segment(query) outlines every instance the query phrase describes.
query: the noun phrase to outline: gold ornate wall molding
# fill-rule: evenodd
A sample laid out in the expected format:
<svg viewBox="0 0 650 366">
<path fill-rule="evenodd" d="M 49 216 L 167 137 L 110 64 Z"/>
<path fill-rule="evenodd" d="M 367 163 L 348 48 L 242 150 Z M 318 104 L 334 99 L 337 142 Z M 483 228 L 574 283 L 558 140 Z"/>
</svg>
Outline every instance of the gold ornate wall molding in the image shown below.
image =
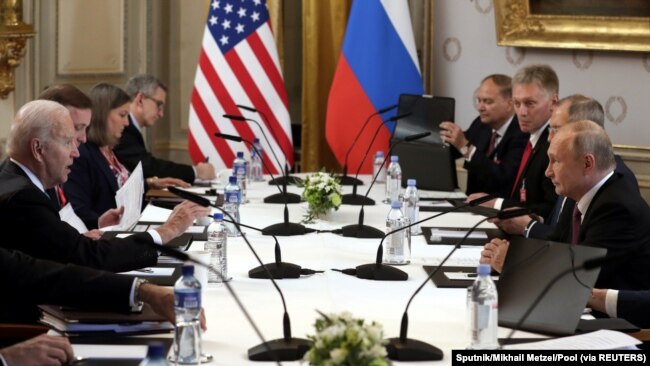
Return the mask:
<svg viewBox="0 0 650 366">
<path fill-rule="evenodd" d="M 34 30 L 32 25 L 23 23 L 22 0 L 0 0 L 0 98 L 5 99 L 15 88 L 15 82 L 14 71 L 20 64 L 21 60 L 25 54 L 28 39 L 34 36 Z"/>
</svg>

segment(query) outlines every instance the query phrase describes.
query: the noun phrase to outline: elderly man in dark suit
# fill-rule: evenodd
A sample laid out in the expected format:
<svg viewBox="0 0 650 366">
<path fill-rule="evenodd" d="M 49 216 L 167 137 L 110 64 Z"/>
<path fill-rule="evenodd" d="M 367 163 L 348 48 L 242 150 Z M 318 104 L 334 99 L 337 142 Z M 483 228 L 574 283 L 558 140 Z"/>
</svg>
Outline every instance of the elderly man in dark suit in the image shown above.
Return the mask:
<svg viewBox="0 0 650 366">
<path fill-rule="evenodd" d="M 563 195 L 576 202 L 573 210 L 564 210 L 561 215 L 556 230 L 548 239 L 556 241 L 607 248 L 609 256 L 621 256 L 627 259 L 612 262 L 602 267 L 595 287 L 629 290 L 650 290 L 650 225 L 650 208 L 640 195 L 638 189 L 619 172 L 615 171 L 616 163 L 611 142 L 603 129 L 592 121 L 578 121 L 562 127 L 552 140 L 548 152 L 550 162 L 545 174 L 552 180 L 558 194 Z M 486 247 L 482 254 L 481 261 L 492 265 L 495 269 L 500 270 L 508 245 L 507 241 L 493 240 L 491 248 Z"/>
<path fill-rule="evenodd" d="M 113 271 L 125 271 L 153 265 L 157 262 L 158 252 L 151 244 L 164 244 L 183 233 L 192 223 L 196 217 L 208 215 L 209 210 L 186 201 L 175 208 L 166 223 L 155 229 L 133 235 L 127 238 L 95 241 L 82 235 L 75 229 L 60 219 L 58 211 L 51 198 L 47 195 L 46 190 L 66 181 L 74 158 L 78 156 L 74 127 L 68 110 L 56 102 L 38 100 L 27 103 L 18 111 L 7 140 L 7 149 L 10 160 L 5 163 L 0 175 L 0 227 L 4 235 L 0 245 L 8 249 L 19 250 L 38 258 L 82 265 Z"/>
<path fill-rule="evenodd" d="M 150 75 L 141 74 L 133 77 L 126 83 L 125 90 L 132 100 L 129 110 L 129 123 L 123 132 L 118 145 L 114 149 L 116 156 L 131 172 L 141 161 L 145 178 L 161 176 L 177 178 L 192 184 L 196 179 L 210 180 L 215 178 L 215 169 L 210 163 L 200 162 L 195 167 L 154 157 L 147 149 L 142 134 L 142 128 L 153 126 L 157 120 L 163 117 L 167 91 L 167 87 L 158 79 Z"/>
<path fill-rule="evenodd" d="M 492 74 L 483 79 L 477 93 L 478 108 L 480 115 L 473 121 L 468 130 L 463 133 L 459 126 L 452 122 L 446 121 L 440 124 L 442 140 L 455 147 L 455 158 L 464 157 L 464 166 L 468 170 L 467 188 L 467 194 L 482 192 L 493 194 L 504 197 L 508 195 L 514 181 L 522 154 L 528 140 L 528 135 L 521 132 L 514 110 L 512 100 L 511 77 L 500 74 Z"/>
<path fill-rule="evenodd" d="M 512 79 L 513 102 L 521 131 L 529 134 L 529 141 L 525 148 L 519 165 L 514 183 L 508 195 L 485 203 L 484 205 L 499 209 L 520 206 L 531 208 L 535 214 L 545 218 L 549 216 L 557 199 L 552 183 L 543 175 L 549 160 L 546 153 L 548 146 L 548 126 L 549 120 L 558 100 L 559 82 L 557 75 L 552 68 L 546 65 L 530 65 L 519 70 Z M 486 195 L 482 192 L 469 195 L 468 201 Z"/>
</svg>

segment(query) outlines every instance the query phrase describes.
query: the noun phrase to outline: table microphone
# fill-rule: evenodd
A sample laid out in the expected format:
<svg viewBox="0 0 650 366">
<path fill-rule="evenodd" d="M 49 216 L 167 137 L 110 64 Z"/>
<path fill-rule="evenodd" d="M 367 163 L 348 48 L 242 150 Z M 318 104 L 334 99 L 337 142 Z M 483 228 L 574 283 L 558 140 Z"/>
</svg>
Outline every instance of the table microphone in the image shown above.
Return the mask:
<svg viewBox="0 0 650 366">
<path fill-rule="evenodd" d="M 383 243 L 386 238 L 392 234 L 419 224 L 457 210 L 470 206 L 477 206 L 494 198 L 494 195 L 487 195 L 471 201 L 467 203 L 418 221 L 394 230 L 382 235 L 382 238 L 377 250 L 376 261 L 375 263 L 360 265 L 353 269 L 348 269 L 340 270 L 343 274 L 353 275 L 359 278 L 364 279 L 384 281 L 404 281 L 408 279 L 408 274 L 392 266 L 383 264 Z"/>
<path fill-rule="evenodd" d="M 530 214 L 531 210 L 528 208 L 499 211 L 495 216 L 486 217 L 480 220 L 472 227 L 467 232 L 462 239 L 457 242 L 449 253 L 416 290 L 410 298 L 407 304 L 401 321 L 400 332 L 400 336 L 395 338 L 389 338 L 386 347 L 388 353 L 388 357 L 393 360 L 404 361 L 424 361 L 439 360 L 443 358 L 443 352 L 437 347 L 421 341 L 407 338 L 408 326 L 408 310 L 410 305 L 414 298 L 428 282 L 442 267 L 451 256 L 465 241 L 469 236 L 479 225 L 487 220 L 495 218 L 506 219 Z M 474 204 L 475 200 L 469 203 Z M 481 204 L 477 202 L 475 205 Z"/>
<path fill-rule="evenodd" d="M 210 264 L 204 263 L 195 258 L 190 256 L 186 253 L 173 248 L 157 244 L 152 241 L 138 241 L 142 244 L 153 248 L 162 254 L 184 262 L 190 262 L 205 268 L 214 273 L 221 279 L 227 290 L 233 298 L 262 343 L 259 347 L 263 347 L 268 353 L 276 357 L 272 358 L 271 361 L 276 361 L 277 365 L 280 365 L 281 355 L 280 351 L 276 351 L 272 343 L 277 341 L 268 342 L 263 335 L 253 319 L 233 289 L 229 282 L 225 281 L 220 271 L 219 271 Z M 288 318 L 286 314 L 286 306 L 285 309 L 285 316 Z"/>
<path fill-rule="evenodd" d="M 340 185 L 356 185 L 363 185 L 363 182 L 355 176 L 354 178 L 347 175 L 348 171 L 348 162 L 349 156 L 353 148 L 357 142 L 362 133 L 367 126 L 369 122 L 374 116 L 382 114 L 392 110 L 399 105 L 395 104 L 381 109 L 377 111 L 370 114 L 360 129 L 350 145 L 346 153 L 343 167 L 343 175 L 337 177 L 340 181 Z M 370 147 L 374 141 L 374 136 L 369 146 Z"/>
<path fill-rule="evenodd" d="M 310 347 L 311 342 L 305 339 L 293 338 L 291 334 L 291 329 L 290 320 L 283 293 L 253 247 L 241 230 L 241 225 L 228 212 L 221 208 L 211 204 L 207 199 L 182 190 L 175 187 L 169 187 L 170 192 L 204 207 L 213 207 L 219 210 L 230 219 L 240 233 L 246 244 L 262 268 L 267 271 L 267 275 L 278 292 L 280 296 L 284 310 L 283 323 L 283 338 L 269 341 L 262 338 L 263 343 L 253 347 L 248 350 L 248 356 L 250 360 L 257 361 L 293 361 L 301 359 Z M 182 260 L 188 260 L 184 258 L 190 258 L 186 253 L 182 253 L 172 249 L 156 245 L 157 249 L 166 254 L 168 250 L 177 253 L 172 257 Z M 223 281 L 222 274 L 210 265 L 204 264 L 194 259 L 189 259 L 193 262 L 198 263 L 218 274 Z M 223 282 L 230 291 L 231 288 L 229 282 Z M 252 322 L 252 318 L 246 313 L 247 318 Z M 161 250 L 158 248 L 164 248 L 167 250 Z M 243 305 L 239 306 L 244 310 Z M 260 336 L 259 330 L 255 327 Z M 239 300 L 235 297 L 239 305 Z"/>
<path fill-rule="evenodd" d="M 301 224 L 289 222 L 289 214 L 287 202 L 284 202 L 284 222 L 272 225 L 271 225 L 263 229 L 262 233 L 265 235 L 289 236 L 300 235 L 316 231 L 313 229 L 307 228 Z M 229 140 L 234 141 L 247 143 L 249 145 L 259 154 L 259 153 L 252 142 L 241 137 L 237 136 L 220 133 L 215 133 L 215 136 Z M 276 184 L 277 189 L 282 193 L 282 189 Z M 286 184 L 284 187 L 286 193 Z"/>
<path fill-rule="evenodd" d="M 284 171 L 283 175 L 274 179 L 269 181 L 269 185 L 295 184 L 295 183 L 300 181 L 300 178 L 295 177 L 289 175 L 288 160 L 287 156 L 283 149 L 281 148 L 282 153 L 285 158 Z M 237 107 L 254 113 L 259 113 L 265 121 L 266 125 L 270 126 L 269 120 L 266 114 L 259 110 L 253 107 L 236 104 Z M 273 129 L 269 128 L 273 138 L 279 143 L 279 140 Z"/>
<path fill-rule="evenodd" d="M 358 224 L 347 225 L 341 228 L 342 235 L 346 237 L 369 238 L 383 238 L 384 232 L 380 230 L 364 224 L 364 206 L 363 203 L 360 210 Z M 424 132 L 407 136 L 404 139 L 397 142 L 389 149 L 382 163 L 384 165 L 394 147 L 403 142 L 414 141 L 429 136 L 432 132 Z M 367 198 L 372 187 L 376 181 L 381 171 L 379 169 L 373 178 L 369 187 L 365 195 Z"/>
<path fill-rule="evenodd" d="M 275 255 L 275 263 L 267 263 L 261 266 L 259 266 L 248 271 L 249 277 L 259 279 L 269 279 L 269 272 L 273 277 L 275 279 L 296 278 L 300 278 L 301 275 L 312 275 L 316 273 L 322 273 L 324 272 L 310 269 L 304 269 L 300 266 L 292 263 L 282 262 L 281 255 L 281 249 L 278 241 L 276 235 L 271 235 L 275 241 L 275 245 L 274 249 Z M 240 226 L 260 232 L 262 232 L 262 229 L 240 223 L 239 224 Z M 227 222 L 233 223 L 233 221 L 228 219 L 223 220 Z"/>
<path fill-rule="evenodd" d="M 384 122 L 377 127 L 369 145 L 366 150 L 355 174 L 354 179 L 358 181 L 358 176 L 363 165 L 375 140 L 385 123 L 395 122 L 402 118 L 409 116 L 412 113 L 408 112 L 391 117 L 388 121 Z M 353 182 L 353 190 L 352 194 L 346 194 L 342 196 L 342 203 L 352 205 L 374 205 L 376 201 L 366 196 L 361 196 L 357 195 L 357 184 Z"/>
</svg>

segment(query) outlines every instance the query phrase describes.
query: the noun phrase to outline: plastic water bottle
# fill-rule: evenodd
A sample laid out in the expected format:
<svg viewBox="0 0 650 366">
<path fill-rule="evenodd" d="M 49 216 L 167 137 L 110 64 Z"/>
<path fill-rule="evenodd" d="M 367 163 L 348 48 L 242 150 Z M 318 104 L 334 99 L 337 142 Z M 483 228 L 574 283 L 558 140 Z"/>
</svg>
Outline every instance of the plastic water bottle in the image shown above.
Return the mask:
<svg viewBox="0 0 650 366">
<path fill-rule="evenodd" d="M 386 182 L 386 200 L 383 202 L 389 203 L 400 199 L 401 186 L 402 174 L 401 167 L 398 161 L 399 157 L 393 154 L 390 158 L 390 163 L 387 169 Z"/>
<path fill-rule="evenodd" d="M 409 220 L 411 224 L 419 220 L 419 194 L 416 185 L 416 179 L 407 179 L 407 187 L 402 198 L 404 210 L 404 214 Z M 420 225 L 415 225 L 410 228 L 411 234 L 416 235 L 421 233 Z"/>
<path fill-rule="evenodd" d="M 139 366 L 168 366 L 166 359 L 165 353 L 165 349 L 164 345 L 160 342 L 153 342 L 149 344 L 146 358 L 142 360 L 139 364 Z"/>
<path fill-rule="evenodd" d="M 373 177 L 377 175 L 377 177 L 376 182 L 381 183 L 386 183 L 386 171 L 384 163 L 384 159 L 385 157 L 383 151 L 378 150 L 375 155 L 374 159 L 373 168 Z M 377 172 L 379 172 L 378 176 Z"/>
<path fill-rule="evenodd" d="M 223 213 L 215 213 L 213 217 L 214 219 L 207 229 L 207 240 L 203 248 L 210 253 L 210 264 L 213 268 L 221 273 L 221 277 L 215 273 L 211 271 L 208 272 L 208 283 L 219 283 L 224 281 L 227 277 L 227 230 L 223 221 Z"/>
<path fill-rule="evenodd" d="M 247 182 L 249 174 L 248 163 L 244 156 L 244 152 L 237 152 L 236 158 L 233 162 L 233 175 L 237 177 L 237 184 L 239 185 L 241 194 L 240 197 L 240 204 L 246 203 Z"/>
<path fill-rule="evenodd" d="M 224 200 L 223 209 L 231 215 L 238 224 L 240 221 L 239 208 L 241 201 L 241 192 L 240 187 L 237 183 L 238 179 L 236 176 L 230 176 L 229 181 L 225 188 L 224 195 Z M 226 223 L 227 234 L 231 237 L 240 236 L 240 233 L 236 226 L 232 223 Z"/>
<path fill-rule="evenodd" d="M 404 230 L 401 230 L 388 236 L 385 241 L 383 246 L 384 248 L 383 263 L 390 264 L 408 264 L 410 261 L 410 234 L 408 229 Z M 396 200 L 391 203 L 391 209 L 388 214 L 386 221 L 386 233 L 390 232 L 408 225 L 408 220 L 403 215 L 401 209 L 401 202 Z"/>
<path fill-rule="evenodd" d="M 174 343 L 174 353 L 176 357 L 176 362 L 183 364 L 199 364 L 201 355 L 201 334 L 199 318 L 201 309 L 201 286 L 198 280 L 193 276 L 194 272 L 194 266 L 186 265 L 182 269 L 182 276 L 176 283 L 174 287 L 176 324 Z"/>
<path fill-rule="evenodd" d="M 498 298 L 496 286 L 490 275 L 491 271 L 491 267 L 486 264 L 480 264 L 477 268 L 477 277 L 471 288 L 471 299 L 469 308 L 469 312 L 471 337 L 471 343 L 468 349 L 496 349 L 499 347 L 497 335 L 498 325 Z"/>
<path fill-rule="evenodd" d="M 263 166 L 262 161 L 264 152 L 261 144 L 259 139 L 255 137 L 253 145 L 255 149 L 251 148 L 250 177 L 251 181 L 259 182 L 263 180 Z"/>
</svg>

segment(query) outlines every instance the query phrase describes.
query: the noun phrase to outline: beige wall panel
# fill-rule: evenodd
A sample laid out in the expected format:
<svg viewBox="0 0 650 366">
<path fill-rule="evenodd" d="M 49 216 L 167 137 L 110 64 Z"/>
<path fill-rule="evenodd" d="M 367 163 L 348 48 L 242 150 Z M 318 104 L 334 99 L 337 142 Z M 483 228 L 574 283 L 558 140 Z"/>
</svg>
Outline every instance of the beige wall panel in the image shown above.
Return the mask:
<svg viewBox="0 0 650 366">
<path fill-rule="evenodd" d="M 57 72 L 60 75 L 99 74 L 110 74 L 121 73 L 125 71 L 124 60 L 125 39 L 124 32 L 124 0 L 64 0 L 58 2 L 57 35 L 58 33 Z"/>
</svg>

